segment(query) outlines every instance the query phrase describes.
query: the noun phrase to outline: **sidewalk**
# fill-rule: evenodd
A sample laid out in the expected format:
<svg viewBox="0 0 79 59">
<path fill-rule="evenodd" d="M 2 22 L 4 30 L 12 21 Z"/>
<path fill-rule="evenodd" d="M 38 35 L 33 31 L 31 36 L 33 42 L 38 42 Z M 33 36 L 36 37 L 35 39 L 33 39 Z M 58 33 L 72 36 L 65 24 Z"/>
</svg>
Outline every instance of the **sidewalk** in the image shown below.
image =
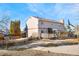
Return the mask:
<svg viewBox="0 0 79 59">
<path fill-rule="evenodd" d="M 67 45 L 69 46 L 64 46 L 52 47 L 41 47 L 31 48 L 35 50 L 48 51 L 57 53 L 61 53 L 74 55 L 79 55 L 79 45 Z"/>
</svg>

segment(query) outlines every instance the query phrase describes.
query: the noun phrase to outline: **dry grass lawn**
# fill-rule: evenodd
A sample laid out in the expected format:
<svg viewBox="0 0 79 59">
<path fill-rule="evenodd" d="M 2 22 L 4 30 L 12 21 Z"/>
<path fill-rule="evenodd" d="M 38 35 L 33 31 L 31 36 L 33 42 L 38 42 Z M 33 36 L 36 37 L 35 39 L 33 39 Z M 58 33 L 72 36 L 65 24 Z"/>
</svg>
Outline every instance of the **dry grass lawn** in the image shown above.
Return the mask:
<svg viewBox="0 0 79 59">
<path fill-rule="evenodd" d="M 65 39 L 65 42 L 77 43 L 79 43 L 79 38 L 75 39 Z"/>
</svg>

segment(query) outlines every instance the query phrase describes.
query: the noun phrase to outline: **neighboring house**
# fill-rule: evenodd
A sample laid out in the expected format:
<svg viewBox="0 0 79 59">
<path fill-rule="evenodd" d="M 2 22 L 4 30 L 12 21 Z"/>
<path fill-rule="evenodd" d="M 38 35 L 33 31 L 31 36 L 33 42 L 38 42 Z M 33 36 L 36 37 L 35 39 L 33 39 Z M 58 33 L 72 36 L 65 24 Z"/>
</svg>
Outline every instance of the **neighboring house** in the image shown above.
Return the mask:
<svg viewBox="0 0 79 59">
<path fill-rule="evenodd" d="M 33 16 L 31 16 L 27 21 L 28 33 L 28 37 L 35 36 L 33 37 L 37 37 L 41 38 L 39 37 L 46 38 L 51 38 L 55 36 L 59 36 L 60 34 L 60 32 L 65 32 L 64 21 L 65 20 L 58 21 L 47 19 L 37 17 Z"/>
</svg>

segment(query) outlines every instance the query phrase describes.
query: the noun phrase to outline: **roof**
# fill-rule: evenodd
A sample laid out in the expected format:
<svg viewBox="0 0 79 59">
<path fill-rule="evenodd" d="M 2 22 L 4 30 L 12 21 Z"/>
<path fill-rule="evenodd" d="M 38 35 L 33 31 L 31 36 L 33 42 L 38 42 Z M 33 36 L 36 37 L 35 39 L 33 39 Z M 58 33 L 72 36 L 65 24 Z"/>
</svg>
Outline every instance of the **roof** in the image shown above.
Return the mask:
<svg viewBox="0 0 79 59">
<path fill-rule="evenodd" d="M 52 22 L 63 24 L 63 23 L 60 22 L 55 20 L 43 18 L 35 16 L 31 16 L 31 17 L 37 18 L 41 21 Z"/>
</svg>

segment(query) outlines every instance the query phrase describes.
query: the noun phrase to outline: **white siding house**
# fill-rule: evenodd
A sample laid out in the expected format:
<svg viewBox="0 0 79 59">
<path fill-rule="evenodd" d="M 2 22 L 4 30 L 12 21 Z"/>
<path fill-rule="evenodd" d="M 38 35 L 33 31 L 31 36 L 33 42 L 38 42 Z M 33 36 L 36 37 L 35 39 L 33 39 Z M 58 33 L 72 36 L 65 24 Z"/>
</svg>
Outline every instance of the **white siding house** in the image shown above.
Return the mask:
<svg viewBox="0 0 79 59">
<path fill-rule="evenodd" d="M 51 20 L 37 17 L 31 16 L 27 21 L 28 33 L 28 37 L 35 36 L 35 37 L 39 37 L 50 38 L 54 36 L 53 33 L 55 32 L 59 33 L 60 32 L 64 32 L 65 31 L 64 22 L 63 20 L 59 21 Z"/>
</svg>

